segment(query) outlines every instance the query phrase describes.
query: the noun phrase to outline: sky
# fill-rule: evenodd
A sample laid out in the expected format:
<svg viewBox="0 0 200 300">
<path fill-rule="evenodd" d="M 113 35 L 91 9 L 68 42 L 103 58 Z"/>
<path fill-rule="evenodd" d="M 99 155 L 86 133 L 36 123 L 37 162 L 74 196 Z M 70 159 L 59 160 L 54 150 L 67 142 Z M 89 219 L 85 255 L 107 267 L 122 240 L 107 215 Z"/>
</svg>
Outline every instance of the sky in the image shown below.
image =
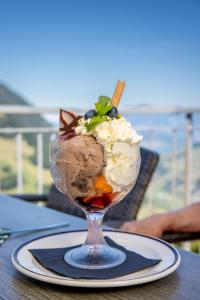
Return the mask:
<svg viewBox="0 0 200 300">
<path fill-rule="evenodd" d="M 36 105 L 43 106 L 87 106 L 96 101 L 99 95 L 106 95 L 111 97 L 118 79 L 126 80 L 126 87 L 122 100 L 124 105 L 171 105 L 194 106 L 200 105 L 200 0 L 0 0 L 0 81 L 12 88 Z"/>
</svg>

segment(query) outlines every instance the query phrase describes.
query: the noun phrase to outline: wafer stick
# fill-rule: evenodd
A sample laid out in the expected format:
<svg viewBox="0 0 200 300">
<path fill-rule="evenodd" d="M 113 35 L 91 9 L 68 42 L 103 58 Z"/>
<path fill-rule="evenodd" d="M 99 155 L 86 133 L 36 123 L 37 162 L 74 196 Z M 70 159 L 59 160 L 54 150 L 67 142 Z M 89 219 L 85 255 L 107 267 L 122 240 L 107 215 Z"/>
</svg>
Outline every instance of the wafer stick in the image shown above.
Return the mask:
<svg viewBox="0 0 200 300">
<path fill-rule="evenodd" d="M 118 106 L 123 92 L 125 85 L 125 81 L 122 81 L 118 80 L 113 96 L 111 101 L 111 105 L 116 107 Z"/>
</svg>

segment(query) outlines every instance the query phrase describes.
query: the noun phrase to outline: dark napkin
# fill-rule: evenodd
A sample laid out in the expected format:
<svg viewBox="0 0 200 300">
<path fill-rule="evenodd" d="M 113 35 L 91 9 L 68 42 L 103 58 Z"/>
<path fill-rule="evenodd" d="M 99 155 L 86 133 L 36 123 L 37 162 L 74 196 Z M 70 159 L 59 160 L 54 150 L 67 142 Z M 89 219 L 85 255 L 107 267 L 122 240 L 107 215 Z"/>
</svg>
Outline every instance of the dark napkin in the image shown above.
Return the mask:
<svg viewBox="0 0 200 300">
<path fill-rule="evenodd" d="M 36 259 L 43 267 L 60 275 L 76 279 L 112 279 L 118 277 L 124 276 L 128 274 L 142 270 L 153 266 L 157 264 L 162 260 L 158 259 L 152 259 L 146 258 L 139 254 L 133 251 L 130 251 L 119 245 L 109 238 L 105 237 L 106 241 L 110 246 L 115 247 L 125 252 L 126 256 L 126 260 L 118 266 L 110 268 L 97 270 L 93 270 L 77 268 L 70 265 L 64 261 L 64 254 L 69 250 L 79 246 L 64 248 L 42 249 L 28 249 Z"/>
</svg>

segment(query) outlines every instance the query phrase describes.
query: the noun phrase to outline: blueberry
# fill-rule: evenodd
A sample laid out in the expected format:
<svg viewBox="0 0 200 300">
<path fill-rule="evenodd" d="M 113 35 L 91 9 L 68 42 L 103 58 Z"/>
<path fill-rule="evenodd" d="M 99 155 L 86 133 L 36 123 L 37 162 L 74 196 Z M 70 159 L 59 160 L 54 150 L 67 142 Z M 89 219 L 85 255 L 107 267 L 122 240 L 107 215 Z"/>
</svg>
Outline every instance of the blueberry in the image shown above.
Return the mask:
<svg viewBox="0 0 200 300">
<path fill-rule="evenodd" d="M 86 118 L 84 119 L 88 119 L 93 117 L 97 115 L 96 111 L 94 110 L 89 110 L 89 111 L 85 113 L 84 117 Z"/>
<path fill-rule="evenodd" d="M 116 118 L 118 115 L 119 114 L 117 109 L 118 108 L 114 107 L 112 109 L 107 112 L 107 115 L 111 118 Z"/>
</svg>

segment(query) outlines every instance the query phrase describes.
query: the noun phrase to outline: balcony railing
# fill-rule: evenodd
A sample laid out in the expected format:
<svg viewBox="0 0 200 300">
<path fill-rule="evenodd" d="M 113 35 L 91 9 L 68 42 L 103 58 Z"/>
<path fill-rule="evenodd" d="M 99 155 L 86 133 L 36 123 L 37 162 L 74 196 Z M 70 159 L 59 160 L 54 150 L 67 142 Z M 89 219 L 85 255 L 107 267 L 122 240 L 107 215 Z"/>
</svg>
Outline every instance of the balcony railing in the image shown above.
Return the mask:
<svg viewBox="0 0 200 300">
<path fill-rule="evenodd" d="M 171 179 L 172 193 L 175 193 L 178 173 L 175 167 L 175 163 L 178 154 L 177 149 L 177 145 L 178 141 L 177 136 L 180 131 L 184 136 L 184 149 L 182 149 L 184 154 L 184 195 L 183 204 L 187 204 L 191 202 L 192 172 L 193 133 L 200 131 L 200 127 L 197 123 L 194 127 L 193 122 L 193 114 L 200 114 L 200 107 L 183 108 L 181 107 L 135 107 L 131 106 L 129 107 L 121 108 L 120 111 L 126 115 L 147 114 L 145 115 L 154 114 L 180 114 L 184 115 L 185 119 L 184 125 L 172 126 L 156 126 L 152 125 L 138 126 L 136 128 L 139 132 L 148 133 L 148 148 L 156 150 L 154 144 L 156 138 L 155 136 L 157 132 L 170 134 L 172 146 L 171 149 Z M 24 174 L 23 161 L 23 135 L 29 133 L 37 136 L 36 142 L 37 156 L 37 191 L 38 195 L 42 194 L 44 190 L 43 187 L 43 136 L 47 133 L 54 137 L 58 129 L 53 127 L 22 127 L 18 128 L 14 127 L 8 127 L 0 128 L 0 135 L 15 135 L 16 143 L 16 164 L 17 194 L 23 194 L 23 179 L 26 174 Z M 41 115 L 48 114 L 58 114 L 58 108 L 42 107 L 16 106 L 10 106 L 0 105 L 0 114 L 18 114 L 19 116 L 25 114 L 37 114 Z M 81 113 L 87 110 L 87 108 L 66 108 L 69 110 Z M 150 206 L 153 212 L 152 206 L 150 202 Z"/>
</svg>

